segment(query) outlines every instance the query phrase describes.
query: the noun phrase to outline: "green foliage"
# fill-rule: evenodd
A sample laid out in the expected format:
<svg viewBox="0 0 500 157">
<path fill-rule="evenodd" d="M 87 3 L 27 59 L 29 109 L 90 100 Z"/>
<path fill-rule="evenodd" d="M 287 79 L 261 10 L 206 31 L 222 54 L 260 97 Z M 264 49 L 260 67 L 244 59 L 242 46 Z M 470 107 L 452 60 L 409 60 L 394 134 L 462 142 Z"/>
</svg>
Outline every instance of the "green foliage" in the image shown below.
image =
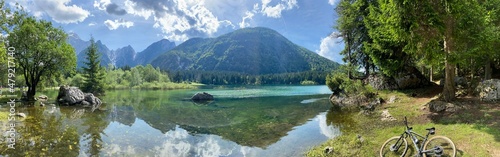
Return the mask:
<svg viewBox="0 0 500 157">
<path fill-rule="evenodd" d="M 83 74 L 78 73 L 76 74 L 71 78 L 69 78 L 67 82 L 68 82 L 69 85 L 79 87 L 83 85 L 84 83 L 85 85 L 85 78 L 81 75 Z"/>
<path fill-rule="evenodd" d="M 84 83 L 82 87 L 82 91 L 95 94 L 96 95 L 103 95 L 104 93 L 104 84 L 105 74 L 106 74 L 103 67 L 101 67 L 100 58 L 100 54 L 97 49 L 97 48 L 96 44 L 92 36 L 90 41 L 91 45 L 87 48 L 86 57 L 87 62 L 85 62 L 85 66 L 86 65 L 83 69 L 83 76 L 85 79 Z"/>
<path fill-rule="evenodd" d="M 22 75 L 23 73 L 25 82 L 28 87 L 28 91 L 27 93 L 28 99 L 33 100 L 36 92 L 36 88 L 42 80 L 60 76 L 60 75 L 74 70 L 76 66 L 76 58 L 74 50 L 66 41 L 67 35 L 62 29 L 53 27 L 51 22 L 49 22 L 42 20 L 38 20 L 34 17 L 26 16 L 25 12 L 23 10 L 15 12 L 17 13 L 12 17 L 16 23 L 13 23 L 14 26 L 10 32 L 8 37 L 9 45 L 16 49 L 14 57 L 17 66 L 15 71 Z"/>
<path fill-rule="evenodd" d="M 368 9 L 369 13 L 364 22 L 364 24 L 368 30 L 367 32 L 373 41 L 374 42 L 368 44 L 365 48 L 369 54 L 370 58 L 377 67 L 380 68 L 383 73 L 390 76 L 394 76 L 403 71 L 405 66 L 413 66 L 414 61 L 405 49 L 411 34 L 408 32 L 410 19 L 403 19 L 404 11 L 398 8 L 400 7 L 395 0 L 386 1 L 382 0 L 378 0 L 369 5 Z"/>
<path fill-rule="evenodd" d="M 303 85 L 316 85 L 319 83 L 309 80 L 303 80 L 305 81 L 301 81 L 300 84 Z"/>
<path fill-rule="evenodd" d="M 3 37 L 0 37 L 0 77 L 3 78 L 7 78 L 8 71 L 7 70 L 7 55 L 5 45 L 6 44 L 2 41 L 4 40 Z M 5 79 L 0 79 L 0 86 L 5 86 L 7 83 Z"/>
<path fill-rule="evenodd" d="M 102 80 L 104 89 L 188 89 L 197 88 L 196 85 L 183 83 L 171 83 L 167 73 L 161 71 L 157 68 L 155 69 L 150 65 L 142 66 L 138 66 L 125 70 L 120 68 L 116 68 L 112 65 L 108 65 L 108 68 L 104 69 L 106 74 Z M 67 78 L 66 82 L 69 82 L 73 86 L 79 86 L 86 83 L 85 74 L 78 73 L 73 76 Z"/>
<path fill-rule="evenodd" d="M 339 70 L 334 72 L 330 74 L 326 77 L 326 84 L 329 88 L 334 94 L 344 94 L 348 96 L 356 96 L 360 95 L 365 96 L 369 98 L 371 98 L 375 92 L 375 89 L 369 85 L 365 85 L 362 81 L 363 80 L 355 79 L 350 79 L 347 74 L 346 70 L 341 70 L 344 69 L 348 69 L 347 67 L 343 66 Z"/>
<path fill-rule="evenodd" d="M 361 66 L 365 69 L 365 73 L 369 74 L 373 67 L 373 63 L 369 57 L 369 53 L 373 50 L 367 47 L 372 43 L 372 39 L 369 35 L 367 26 L 364 23 L 366 20 L 369 13 L 368 6 L 374 2 L 363 0 L 352 1 L 350 0 L 341 0 L 335 9 L 339 16 L 337 20 L 337 25 L 334 27 L 340 32 L 334 37 L 342 37 L 346 46 L 344 50 L 340 53 L 345 57 L 342 59 L 350 65 L 355 66 Z"/>
</svg>

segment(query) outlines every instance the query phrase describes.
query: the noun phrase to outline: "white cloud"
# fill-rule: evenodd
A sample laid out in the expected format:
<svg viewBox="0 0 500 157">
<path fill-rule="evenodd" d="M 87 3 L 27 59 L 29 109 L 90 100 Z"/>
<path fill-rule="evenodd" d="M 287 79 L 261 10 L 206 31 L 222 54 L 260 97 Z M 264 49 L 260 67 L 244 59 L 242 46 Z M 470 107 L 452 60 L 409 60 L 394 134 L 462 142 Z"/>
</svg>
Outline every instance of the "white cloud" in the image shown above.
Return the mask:
<svg viewBox="0 0 500 157">
<path fill-rule="evenodd" d="M 138 4 L 130 0 L 127 0 L 124 2 L 125 6 L 125 10 L 129 13 L 133 15 L 134 15 L 138 16 L 143 17 L 147 20 L 151 16 L 154 14 L 154 10 L 147 8 L 145 8 L 138 6 Z"/>
<path fill-rule="evenodd" d="M 334 5 L 339 1 L 337 0 L 328 0 L 328 3 L 333 6 Z"/>
<path fill-rule="evenodd" d="M 110 0 L 99 0 L 99 3 L 98 1 L 94 1 L 93 7 L 94 5 L 94 7 L 99 9 L 100 10 L 106 10 L 106 6 L 112 3 L 111 2 Z"/>
<path fill-rule="evenodd" d="M 252 20 L 252 19 L 254 15 L 255 14 L 249 11 L 248 11 L 246 12 L 244 17 L 242 17 L 242 21 L 239 23 L 239 27 L 242 28 L 244 28 L 250 26 L 250 24 L 246 21 L 248 20 Z"/>
<path fill-rule="evenodd" d="M 125 2 L 124 9 L 130 14 L 148 19 L 149 17 L 153 17 L 154 23 L 153 28 L 159 28 L 167 39 L 177 41 L 184 41 L 193 36 L 207 35 L 211 36 L 223 27 L 235 27 L 229 20 L 219 20 L 205 5 L 205 0 L 197 1 L 199 0 L 175 0 L 171 1 L 151 0 L 144 1 L 138 0 L 126 0 Z"/>
<path fill-rule="evenodd" d="M 297 0 L 282 0 L 277 4 L 274 6 L 267 6 L 273 1 L 271 0 L 262 0 L 262 4 L 261 7 L 257 4 L 254 5 L 254 12 L 257 12 L 259 8 L 260 8 L 261 8 L 260 12 L 264 15 L 268 17 L 276 18 L 280 18 L 281 16 L 282 11 L 287 10 L 291 10 L 298 6 L 297 4 Z"/>
<path fill-rule="evenodd" d="M 124 20 L 125 19 L 122 19 L 118 20 L 110 21 L 112 20 L 107 20 L 103 23 L 109 28 L 107 29 L 114 30 L 115 30 L 121 26 L 127 28 L 131 27 L 135 24 L 133 22 Z"/>
<path fill-rule="evenodd" d="M 339 38 L 334 38 L 330 36 L 321 39 L 320 49 L 315 52 L 322 56 L 333 61 L 335 61 L 339 63 L 343 63 L 342 58 L 342 57 L 340 54 L 340 52 L 343 48 L 342 44 L 340 42 L 343 40 Z"/>
<path fill-rule="evenodd" d="M 55 21 L 59 23 L 76 23 L 81 22 L 86 19 L 89 15 L 90 13 L 86 10 L 85 10 L 78 6 L 74 5 L 67 5 L 72 1 L 70 0 L 45 0 L 41 1 L 33 1 L 35 6 L 36 6 L 36 10 L 34 10 L 34 15 L 39 15 L 40 17 L 42 13 L 46 13 L 48 15 Z"/>
<path fill-rule="evenodd" d="M 98 23 L 92 22 L 87 25 L 89 26 L 94 26 Z"/>
</svg>

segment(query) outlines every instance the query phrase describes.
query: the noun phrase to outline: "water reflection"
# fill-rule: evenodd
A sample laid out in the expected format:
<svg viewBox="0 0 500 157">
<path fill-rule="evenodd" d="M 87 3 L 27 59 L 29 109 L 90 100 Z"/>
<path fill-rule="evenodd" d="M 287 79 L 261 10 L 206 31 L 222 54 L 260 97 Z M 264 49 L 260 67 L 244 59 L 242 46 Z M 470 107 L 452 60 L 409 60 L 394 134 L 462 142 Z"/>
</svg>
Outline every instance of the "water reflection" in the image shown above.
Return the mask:
<svg viewBox="0 0 500 157">
<path fill-rule="evenodd" d="M 331 109 L 327 99 L 328 95 L 309 95 L 257 97 L 238 99 L 219 99 L 207 105 L 194 104 L 190 101 L 185 101 L 184 98 L 189 97 L 193 91 L 115 91 L 110 93 L 102 99 L 106 102 L 105 111 L 89 112 L 81 113 L 79 108 L 47 105 L 43 107 L 35 105 L 17 108 L 29 116 L 23 121 L 19 121 L 19 129 L 20 138 L 15 150 L 0 151 L 0 155 L 19 156 L 31 155 L 52 156 L 302 156 L 303 151 L 328 139 L 338 136 L 341 132 L 349 128 L 347 123 L 354 123 L 348 113 Z M 2 142 L 0 150 L 6 150 L 6 145 Z"/>
</svg>

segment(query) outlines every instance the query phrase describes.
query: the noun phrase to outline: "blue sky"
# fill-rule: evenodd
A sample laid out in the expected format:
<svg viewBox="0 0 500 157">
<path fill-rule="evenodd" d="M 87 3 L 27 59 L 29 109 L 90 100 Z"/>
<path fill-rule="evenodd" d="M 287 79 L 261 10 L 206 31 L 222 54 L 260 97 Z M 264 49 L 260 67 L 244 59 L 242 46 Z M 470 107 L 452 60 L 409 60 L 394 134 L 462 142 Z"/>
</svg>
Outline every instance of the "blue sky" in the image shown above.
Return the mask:
<svg viewBox="0 0 500 157">
<path fill-rule="evenodd" d="M 53 22 L 55 26 L 61 26 L 65 31 L 77 33 L 82 39 L 88 40 L 92 34 L 96 40 L 100 40 L 111 49 L 116 49 L 130 45 L 137 51 L 142 51 L 150 44 L 164 38 L 179 44 L 190 38 L 197 37 L 215 37 L 245 27 L 267 27 L 277 31 L 295 43 L 334 61 L 341 62 L 341 57 L 338 53 L 343 49 L 343 44 L 339 43 L 340 39 L 334 39 L 327 37 L 334 31 L 332 27 L 336 19 L 334 8 L 338 0 L 5 0 L 12 7 L 16 2 L 22 5 L 31 15 Z"/>
</svg>

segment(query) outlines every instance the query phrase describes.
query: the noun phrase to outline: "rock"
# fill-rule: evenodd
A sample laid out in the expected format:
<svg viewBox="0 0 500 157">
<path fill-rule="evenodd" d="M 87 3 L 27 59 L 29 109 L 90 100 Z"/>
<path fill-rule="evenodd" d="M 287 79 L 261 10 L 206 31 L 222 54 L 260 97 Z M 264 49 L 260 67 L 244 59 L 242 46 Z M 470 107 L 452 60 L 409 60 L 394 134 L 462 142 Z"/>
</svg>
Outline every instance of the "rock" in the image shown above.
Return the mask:
<svg viewBox="0 0 500 157">
<path fill-rule="evenodd" d="M 46 95 L 41 95 L 37 97 L 41 100 L 46 100 L 44 101 L 48 100 L 48 97 Z"/>
<path fill-rule="evenodd" d="M 457 108 L 456 105 L 455 105 L 451 103 L 447 103 L 446 106 L 446 107 L 445 111 L 452 112 L 456 112 Z"/>
<path fill-rule="evenodd" d="M 333 151 L 333 147 L 328 146 L 327 148 L 326 146 L 324 153 L 327 154 L 332 154 L 334 150 Z"/>
<path fill-rule="evenodd" d="M 91 93 L 87 93 L 83 94 L 85 95 L 84 101 L 85 101 L 91 104 L 100 104 L 98 105 L 102 104 L 101 100 L 99 98 L 95 96 Z"/>
<path fill-rule="evenodd" d="M 197 101 L 201 101 L 214 100 L 214 97 L 212 95 L 205 92 L 199 92 L 192 96 L 191 100 Z"/>
<path fill-rule="evenodd" d="M 400 100 L 394 95 L 390 97 L 388 103 L 390 104 L 394 103 L 398 100 Z"/>
<path fill-rule="evenodd" d="M 102 102 L 99 98 L 95 96 L 91 93 L 85 93 L 85 97 L 83 102 L 86 102 L 90 104 L 91 106 L 92 104 L 92 109 L 91 109 L 93 113 L 96 109 L 98 109 L 99 108 L 102 103 Z"/>
<path fill-rule="evenodd" d="M 459 89 L 463 89 L 467 88 L 468 84 L 468 81 L 463 77 L 456 77 L 454 78 L 455 86 Z M 443 77 L 441 80 L 440 78 L 439 84 L 440 86 L 444 86 L 445 82 L 444 78 Z"/>
<path fill-rule="evenodd" d="M 374 89 L 380 90 L 384 90 L 386 89 L 391 90 L 398 89 L 398 86 L 396 82 L 393 78 L 382 75 L 372 74 L 373 75 L 369 75 L 365 80 L 366 83 L 371 85 Z"/>
<path fill-rule="evenodd" d="M 85 97 L 84 93 L 79 89 L 77 87 L 61 86 L 59 90 L 59 95 L 58 93 L 57 100 L 61 103 L 67 103 L 70 105 L 80 104 L 84 99 Z"/>
<path fill-rule="evenodd" d="M 27 117 L 25 113 L 16 113 L 15 116 L 22 117 L 22 118 L 26 118 Z"/>
<path fill-rule="evenodd" d="M 401 73 L 397 75 L 399 77 L 389 77 L 382 75 L 378 74 L 374 74 L 369 76 L 365 79 L 365 83 L 370 84 L 374 89 L 381 90 L 385 90 L 406 89 L 410 89 L 423 87 L 431 85 L 431 82 L 416 69 L 417 68 L 411 67 L 407 67 L 407 71 L 403 73 Z"/>
<path fill-rule="evenodd" d="M 381 121 L 395 121 L 396 119 L 391 115 L 387 109 L 385 110 L 383 110 L 381 114 Z"/>
<path fill-rule="evenodd" d="M 463 89 L 467 88 L 468 84 L 468 81 L 463 77 L 455 77 L 454 80 L 455 84 L 458 89 Z"/>
<path fill-rule="evenodd" d="M 61 86 L 59 90 L 59 93 L 57 98 L 58 102 L 62 104 L 75 105 L 81 105 L 85 107 L 92 107 L 92 112 L 97 109 L 99 108 L 102 103 L 102 101 L 91 93 L 84 93 L 79 89 L 77 87 Z"/>
<path fill-rule="evenodd" d="M 446 110 L 447 106 L 448 103 L 443 101 L 437 100 L 433 100 L 426 104 L 429 106 L 429 110 L 432 112 L 438 113 L 436 112 L 442 112 Z"/>
<path fill-rule="evenodd" d="M 479 99 L 480 97 L 481 101 L 496 101 L 500 100 L 500 92 L 499 94 L 500 86 L 500 79 L 489 79 L 491 80 L 486 80 L 480 83 L 476 88 L 476 93 L 479 94 Z"/>
<path fill-rule="evenodd" d="M 396 82 L 399 88 L 402 89 L 406 89 L 417 88 L 422 87 L 422 84 L 420 83 L 424 82 L 420 79 L 414 74 L 408 74 L 410 75 L 401 76 L 403 77 L 396 78 Z"/>
</svg>

